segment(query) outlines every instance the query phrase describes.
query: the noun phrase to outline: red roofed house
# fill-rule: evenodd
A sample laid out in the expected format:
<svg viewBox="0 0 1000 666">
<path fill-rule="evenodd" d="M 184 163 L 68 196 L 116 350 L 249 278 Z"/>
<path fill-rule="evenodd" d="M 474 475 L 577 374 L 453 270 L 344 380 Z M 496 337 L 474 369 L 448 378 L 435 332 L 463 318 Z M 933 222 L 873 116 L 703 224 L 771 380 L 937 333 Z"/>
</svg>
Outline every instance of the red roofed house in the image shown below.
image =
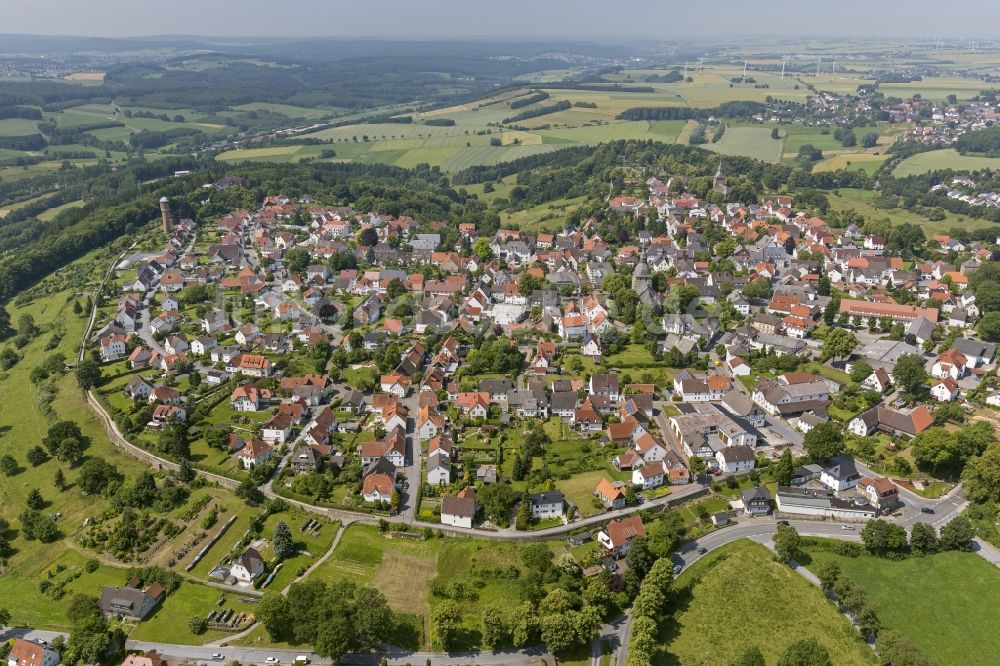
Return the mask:
<svg viewBox="0 0 1000 666">
<path fill-rule="evenodd" d="M 930 395 L 940 402 L 950 402 L 956 399 L 961 391 L 956 381 L 950 377 L 946 377 L 941 379 L 930 388 Z"/>
<path fill-rule="evenodd" d="M 898 490 L 894 483 L 886 477 L 863 477 L 858 483 L 857 487 L 868 499 L 871 505 L 875 507 L 881 513 L 892 511 L 900 505 Z"/>
<path fill-rule="evenodd" d="M 455 400 L 455 405 L 471 418 L 485 418 L 488 414 L 490 393 L 483 391 L 477 392 L 467 392 L 459 393 Z"/>
<path fill-rule="evenodd" d="M 626 503 L 626 496 L 625 483 L 618 481 L 612 482 L 606 478 L 602 478 L 595 488 L 594 495 L 600 499 L 605 509 L 611 510 L 624 508 Z"/>
<path fill-rule="evenodd" d="M 622 557 L 627 554 L 632 541 L 637 537 L 645 537 L 646 533 L 640 516 L 634 515 L 626 518 L 613 520 L 609 522 L 605 529 L 598 534 L 598 541 L 608 554 L 614 557 Z"/>
<path fill-rule="evenodd" d="M 126 657 L 121 666 L 167 666 L 167 662 L 163 658 L 159 656 L 155 650 L 150 650 L 143 654 L 131 654 Z"/>
<path fill-rule="evenodd" d="M 56 666 L 60 661 L 60 656 L 58 652 L 38 643 L 18 638 L 14 642 L 8 657 L 8 666 Z"/>
<path fill-rule="evenodd" d="M 261 464 L 271 458 L 275 452 L 275 448 L 261 439 L 253 438 L 241 449 L 234 455 L 241 463 L 245 469 L 250 469 Z"/>
</svg>

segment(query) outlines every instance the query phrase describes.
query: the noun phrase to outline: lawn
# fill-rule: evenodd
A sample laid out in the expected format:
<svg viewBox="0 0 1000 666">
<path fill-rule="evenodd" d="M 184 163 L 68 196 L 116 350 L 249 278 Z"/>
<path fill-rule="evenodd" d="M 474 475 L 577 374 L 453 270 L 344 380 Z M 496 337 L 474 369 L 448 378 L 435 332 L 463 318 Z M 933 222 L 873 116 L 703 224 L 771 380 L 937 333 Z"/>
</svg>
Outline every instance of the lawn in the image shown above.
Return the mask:
<svg viewBox="0 0 1000 666">
<path fill-rule="evenodd" d="M 280 590 L 293 581 L 301 570 L 305 570 L 326 553 L 339 526 L 320 519 L 321 526 L 315 535 L 312 530 L 308 533 L 302 531 L 301 527 L 316 515 L 306 513 L 300 509 L 294 508 L 286 512 L 270 515 L 265 522 L 262 532 L 262 537 L 267 538 L 268 542 L 262 553 L 265 560 L 272 560 L 274 556 L 271 538 L 279 522 L 285 522 L 290 528 L 298 554 L 284 559 L 282 566 L 266 589 Z"/>
<path fill-rule="evenodd" d="M 843 574 L 861 586 L 879 609 L 879 615 L 886 626 L 898 630 L 919 646 L 928 656 L 942 664 L 995 664 L 1000 650 L 1000 634 L 996 630 L 1000 617 L 1000 570 L 975 554 L 950 552 L 898 561 L 893 561 L 867 556 L 848 558 L 817 548 L 808 548 L 807 552 L 815 564 L 833 559 L 839 563 Z"/>
<path fill-rule="evenodd" d="M 605 470 L 600 470 L 573 475 L 569 480 L 561 480 L 556 483 L 557 489 L 563 493 L 567 500 L 576 506 L 581 516 L 586 517 L 597 515 L 604 512 L 603 508 L 595 506 L 592 500 L 594 499 L 593 493 L 600 480 L 610 476 Z"/>
<path fill-rule="evenodd" d="M 815 638 L 827 648 L 838 666 L 852 664 L 875 664 L 874 657 L 856 631 L 819 590 L 786 566 L 778 563 L 764 546 L 744 539 L 715 551 L 681 574 L 675 585 L 670 611 L 661 632 L 662 651 L 655 658 L 656 665 L 713 665 L 730 663 L 747 647 L 755 645 L 762 651 L 768 664 L 774 664 L 788 644 L 803 638 Z"/>
<path fill-rule="evenodd" d="M 933 170 L 950 169 L 960 171 L 970 171 L 984 169 L 1000 169 L 1000 158 L 996 158 L 968 155 L 962 155 L 952 148 L 946 148 L 917 154 L 902 161 L 893 171 L 893 176 L 902 177 L 921 174 Z"/>
<path fill-rule="evenodd" d="M 168 596 L 160 606 L 145 620 L 137 624 L 127 638 L 132 640 L 189 645 L 198 645 L 227 636 L 226 632 L 211 629 L 200 635 L 193 634 L 188 627 L 188 620 L 194 616 L 203 616 L 216 609 L 229 608 L 252 614 L 257 605 L 237 601 L 237 595 L 225 593 L 217 589 L 196 583 L 184 582 L 175 592 Z M 220 597 L 225 597 L 224 605 L 216 605 Z"/>
</svg>

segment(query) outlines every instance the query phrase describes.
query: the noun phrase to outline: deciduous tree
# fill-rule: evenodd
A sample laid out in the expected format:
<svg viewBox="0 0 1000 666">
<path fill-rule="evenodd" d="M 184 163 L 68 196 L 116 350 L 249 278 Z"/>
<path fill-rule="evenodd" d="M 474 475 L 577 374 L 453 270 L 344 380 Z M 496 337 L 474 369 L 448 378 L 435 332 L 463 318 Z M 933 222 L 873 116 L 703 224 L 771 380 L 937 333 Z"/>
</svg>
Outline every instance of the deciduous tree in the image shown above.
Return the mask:
<svg viewBox="0 0 1000 666">
<path fill-rule="evenodd" d="M 792 643 L 784 652 L 778 662 L 777 666 L 834 666 L 829 653 L 815 638 L 807 638 Z"/>
<path fill-rule="evenodd" d="M 774 539 L 774 544 L 776 553 L 782 560 L 787 561 L 793 560 L 796 556 L 799 550 L 801 543 L 801 538 L 796 529 L 789 525 L 780 525 L 779 523 Z"/>
</svg>

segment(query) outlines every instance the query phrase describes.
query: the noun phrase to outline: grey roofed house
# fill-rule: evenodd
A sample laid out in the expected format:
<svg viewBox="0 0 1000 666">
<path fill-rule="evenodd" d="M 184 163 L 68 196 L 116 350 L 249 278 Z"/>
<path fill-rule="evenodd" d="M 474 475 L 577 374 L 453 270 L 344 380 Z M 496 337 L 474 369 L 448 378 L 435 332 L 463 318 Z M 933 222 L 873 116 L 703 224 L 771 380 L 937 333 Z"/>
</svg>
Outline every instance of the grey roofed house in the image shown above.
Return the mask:
<svg viewBox="0 0 1000 666">
<path fill-rule="evenodd" d="M 990 363 L 996 355 L 997 344 L 986 342 L 973 338 L 967 338 L 961 337 L 956 339 L 952 346 L 968 358 L 975 358 L 984 363 Z"/>
<path fill-rule="evenodd" d="M 477 480 L 485 484 L 492 484 L 497 482 L 497 470 L 495 465 L 480 465 L 476 471 Z"/>
<path fill-rule="evenodd" d="M 668 351 L 673 348 L 677 348 L 682 354 L 686 354 L 695 349 L 697 344 L 696 340 L 686 337 L 682 337 L 677 334 L 669 333 L 661 344 L 662 351 Z"/>
<path fill-rule="evenodd" d="M 396 474 L 396 466 L 387 458 L 382 456 L 367 465 L 363 468 L 363 477 L 366 477 L 372 474 L 379 473 L 395 478 Z"/>
<path fill-rule="evenodd" d="M 753 336 L 750 343 L 751 347 L 758 349 L 772 350 L 778 355 L 792 355 L 797 354 L 805 348 L 806 344 L 803 340 L 792 338 L 782 335 L 769 333 L 761 331 L 757 331 Z"/>
<path fill-rule="evenodd" d="M 759 515 L 763 515 L 769 513 L 771 508 L 771 493 L 766 487 L 754 487 L 746 489 L 742 492 L 741 497 L 745 511 L 750 514 Z"/>
<path fill-rule="evenodd" d="M 798 420 L 811 428 L 828 421 L 829 419 L 814 413 L 805 413 L 798 417 Z"/>
<path fill-rule="evenodd" d="M 141 620 L 147 616 L 165 596 L 164 590 L 159 584 L 155 584 L 143 590 L 137 586 L 133 586 L 130 581 L 130 585 L 123 588 L 117 588 L 110 586 L 104 586 L 98 605 L 101 611 L 108 616 L 120 616 L 127 619 Z"/>
<path fill-rule="evenodd" d="M 292 454 L 289 464 L 295 473 L 302 473 L 315 472 L 319 469 L 320 461 L 316 451 L 311 447 L 303 444 L 296 447 Z"/>
<path fill-rule="evenodd" d="M 905 326 L 907 335 L 912 335 L 920 342 L 931 339 L 931 335 L 934 331 L 935 325 L 931 320 L 926 317 L 918 317 Z"/>
<path fill-rule="evenodd" d="M 237 558 L 236 563 L 241 565 L 252 575 L 256 572 L 262 570 L 264 565 L 264 560 L 260 553 L 254 548 L 249 547 Z"/>
<path fill-rule="evenodd" d="M 435 470 L 439 468 L 443 469 L 450 474 L 451 466 L 451 458 L 446 455 L 432 455 L 428 460 L 426 468 L 426 473 L 428 476 Z"/>
<path fill-rule="evenodd" d="M 554 413 L 572 411 L 576 409 L 578 398 L 577 392 L 567 391 L 557 391 L 552 393 L 550 400 L 550 410 Z"/>
<path fill-rule="evenodd" d="M 819 479 L 822 473 L 823 469 L 821 466 L 814 464 L 809 464 L 795 468 L 793 472 L 792 485 L 801 485 L 806 483 L 811 480 Z"/>
<path fill-rule="evenodd" d="M 345 409 L 350 409 L 356 411 L 365 407 L 365 399 L 364 394 L 356 390 L 352 389 L 347 391 L 346 391 L 341 399 L 341 407 Z"/>
<path fill-rule="evenodd" d="M 532 506 L 550 506 L 558 505 L 561 507 L 564 503 L 564 498 L 562 493 L 558 491 L 549 491 L 545 492 L 531 494 L 530 499 Z"/>
<path fill-rule="evenodd" d="M 894 341 L 886 339 L 882 339 L 874 342 L 856 351 L 855 356 L 889 365 L 893 365 L 899 357 L 905 354 L 912 354 L 921 355 L 922 351 L 917 347 L 901 341 Z"/>
<path fill-rule="evenodd" d="M 514 384 L 510 380 L 497 378 L 488 378 L 480 381 L 478 387 L 479 391 L 490 393 L 493 396 L 499 396 L 514 390 Z"/>
<path fill-rule="evenodd" d="M 752 487 L 754 488 L 749 488 L 743 491 L 741 497 L 745 503 L 751 500 L 758 499 L 762 499 L 766 501 L 770 501 L 771 497 L 770 491 L 765 487 Z"/>
<path fill-rule="evenodd" d="M 836 464 L 826 468 L 825 473 L 836 480 L 850 480 L 856 478 L 860 478 L 860 474 L 852 458 L 841 457 L 836 460 Z"/>
<path fill-rule="evenodd" d="M 447 495 L 442 498 L 441 505 L 441 514 L 472 518 L 476 510 L 476 500 L 472 497 L 460 497 L 451 495 Z"/>
<path fill-rule="evenodd" d="M 734 415 L 746 419 L 749 423 L 756 424 L 764 421 L 764 413 L 762 409 L 752 401 L 750 397 L 745 393 L 736 389 L 733 389 L 724 395 L 720 404 L 725 410 Z"/>
</svg>

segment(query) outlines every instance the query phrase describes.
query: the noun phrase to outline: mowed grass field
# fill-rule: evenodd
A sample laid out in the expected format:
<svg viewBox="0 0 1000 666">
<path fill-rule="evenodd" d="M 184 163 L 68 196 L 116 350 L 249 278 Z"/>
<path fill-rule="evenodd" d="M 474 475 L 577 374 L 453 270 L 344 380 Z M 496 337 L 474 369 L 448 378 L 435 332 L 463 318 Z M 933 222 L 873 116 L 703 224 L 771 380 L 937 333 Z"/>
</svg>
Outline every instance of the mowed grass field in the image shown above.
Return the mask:
<svg viewBox="0 0 1000 666">
<path fill-rule="evenodd" d="M 714 666 L 731 663 L 749 646 L 759 647 L 768 664 L 774 664 L 790 643 L 806 638 L 814 638 L 827 648 L 837 666 L 876 664 L 874 655 L 845 617 L 827 600 L 822 592 L 788 567 L 775 561 L 770 551 L 760 544 L 744 539 L 715 551 L 681 574 L 676 582 L 670 609 L 663 621 L 660 652 L 654 659 L 658 666 Z"/>
<path fill-rule="evenodd" d="M 901 177 L 916 175 L 930 171 L 942 169 L 965 170 L 991 169 L 995 170 L 1000 168 L 1000 158 L 996 158 L 968 155 L 962 155 L 954 149 L 950 148 L 921 153 L 908 158 L 899 163 L 892 172 L 894 176 Z"/>
<path fill-rule="evenodd" d="M 435 538 L 424 540 L 390 537 L 379 532 L 374 526 L 352 525 L 346 529 L 333 555 L 313 573 L 312 577 L 325 581 L 347 580 L 376 587 L 385 595 L 398 620 L 411 620 L 413 624 L 423 626 L 419 644 L 430 645 L 429 620 L 431 609 L 442 600 L 430 595 L 430 581 L 438 576 L 448 584 L 460 581 L 476 591 L 475 598 L 460 601 L 465 632 L 473 642 L 478 641 L 481 610 L 488 605 L 511 606 L 519 599 L 515 581 L 506 580 L 502 577 L 479 578 L 472 573 L 479 570 L 522 565 L 517 544 L 457 538 Z"/>
<path fill-rule="evenodd" d="M 1000 569 L 973 553 L 948 552 L 925 557 L 913 557 L 899 562 L 867 556 L 847 558 L 823 550 L 807 549 L 813 563 L 834 560 L 840 565 L 842 574 L 861 586 L 879 609 L 879 615 L 886 627 L 897 630 L 919 646 L 930 657 L 940 664 L 961 664 L 972 666 L 996 664 L 1000 649 Z"/>
</svg>

